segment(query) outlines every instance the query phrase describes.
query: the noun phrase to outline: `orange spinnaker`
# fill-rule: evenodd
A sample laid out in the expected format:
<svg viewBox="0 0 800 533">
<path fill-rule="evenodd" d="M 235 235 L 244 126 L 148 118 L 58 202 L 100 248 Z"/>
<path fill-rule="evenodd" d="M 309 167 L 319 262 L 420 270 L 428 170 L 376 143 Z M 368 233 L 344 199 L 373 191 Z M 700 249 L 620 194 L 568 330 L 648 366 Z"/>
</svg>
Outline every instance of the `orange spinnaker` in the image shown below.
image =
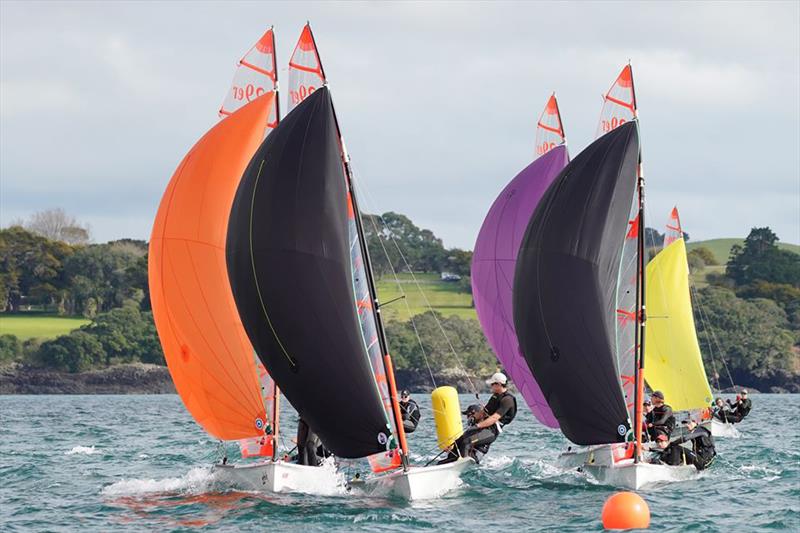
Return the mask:
<svg viewBox="0 0 800 533">
<path fill-rule="evenodd" d="M 239 318 L 227 276 L 225 245 L 230 208 L 243 172 L 263 139 L 268 116 L 275 101 L 274 92 L 269 92 L 243 107 L 208 131 L 186 155 L 173 176 L 164 194 L 155 220 L 149 248 L 149 279 L 153 314 L 168 366 L 177 390 L 187 409 L 206 431 L 219 439 L 232 440 L 263 435 L 267 420 L 256 372 L 253 350 Z"/>
</svg>

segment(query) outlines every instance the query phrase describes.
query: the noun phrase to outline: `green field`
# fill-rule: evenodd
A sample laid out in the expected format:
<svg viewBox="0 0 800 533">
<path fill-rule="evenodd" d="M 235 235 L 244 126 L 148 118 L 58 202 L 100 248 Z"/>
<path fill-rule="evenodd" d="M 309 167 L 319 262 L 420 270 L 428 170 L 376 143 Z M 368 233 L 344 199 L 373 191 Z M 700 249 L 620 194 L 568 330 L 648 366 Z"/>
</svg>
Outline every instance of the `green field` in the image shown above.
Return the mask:
<svg viewBox="0 0 800 533">
<path fill-rule="evenodd" d="M 55 316 L 36 314 L 30 315 L 0 315 L 0 335 L 7 334 L 12 334 L 22 340 L 33 338 L 53 338 L 60 335 L 65 334 L 91 321 L 83 318 L 70 318 Z"/>
<path fill-rule="evenodd" d="M 690 251 L 695 248 L 701 247 L 705 247 L 709 249 L 715 257 L 720 265 L 726 264 L 729 258 L 731 247 L 736 244 L 743 245 L 745 239 L 729 238 L 724 238 L 720 239 L 714 239 L 702 241 L 691 242 L 687 243 L 687 250 Z M 778 242 L 778 248 L 790 251 L 800 254 L 800 245 Z"/>
<path fill-rule="evenodd" d="M 438 274 L 413 274 L 424 294 L 420 291 L 413 279 L 411 274 L 398 274 L 397 282 L 390 274 L 376 281 L 377 289 L 380 301 L 385 303 L 406 294 L 406 300 L 399 300 L 382 307 L 382 313 L 386 320 L 409 320 L 409 308 L 412 315 L 428 312 L 425 296 L 433 309 L 447 316 L 454 315 L 464 318 L 476 319 L 475 309 L 472 305 L 472 295 L 458 291 L 458 284 L 453 282 L 442 282 Z"/>
</svg>

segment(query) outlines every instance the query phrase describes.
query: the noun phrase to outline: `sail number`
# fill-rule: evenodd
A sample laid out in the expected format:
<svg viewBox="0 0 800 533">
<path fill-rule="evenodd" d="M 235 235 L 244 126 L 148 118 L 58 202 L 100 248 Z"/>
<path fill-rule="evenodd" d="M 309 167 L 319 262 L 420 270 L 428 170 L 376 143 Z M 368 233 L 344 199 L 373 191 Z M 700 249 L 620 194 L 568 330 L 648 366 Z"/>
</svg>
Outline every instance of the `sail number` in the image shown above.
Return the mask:
<svg viewBox="0 0 800 533">
<path fill-rule="evenodd" d="M 601 126 L 603 132 L 608 132 L 620 126 L 627 121 L 623 118 L 613 117 L 609 120 L 601 120 Z"/>
<path fill-rule="evenodd" d="M 290 91 L 290 96 L 292 100 L 292 103 L 296 105 L 303 101 L 307 97 L 316 90 L 316 87 L 309 85 L 310 86 L 300 85 L 297 91 Z"/>
<path fill-rule="evenodd" d="M 247 100 L 249 103 L 254 97 L 258 97 L 265 93 L 265 89 L 260 86 L 255 86 L 252 84 L 248 84 L 244 87 L 232 86 L 234 100 L 240 101 Z"/>
<path fill-rule="evenodd" d="M 557 146 L 554 142 L 545 142 L 536 146 L 536 151 L 537 155 L 542 155 L 548 152 Z"/>
</svg>

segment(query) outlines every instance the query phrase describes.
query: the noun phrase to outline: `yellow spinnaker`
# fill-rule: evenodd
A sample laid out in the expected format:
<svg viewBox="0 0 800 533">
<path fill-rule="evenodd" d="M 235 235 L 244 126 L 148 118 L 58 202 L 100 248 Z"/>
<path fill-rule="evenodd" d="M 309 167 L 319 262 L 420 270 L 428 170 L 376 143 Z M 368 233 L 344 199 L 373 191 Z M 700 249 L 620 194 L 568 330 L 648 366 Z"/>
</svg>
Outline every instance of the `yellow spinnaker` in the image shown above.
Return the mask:
<svg viewBox="0 0 800 533">
<path fill-rule="evenodd" d="M 645 355 L 645 379 L 652 389 L 662 391 L 668 404 L 676 411 L 699 409 L 711 405 L 712 395 L 706 375 L 696 334 L 689 289 L 689 275 L 686 249 L 684 239 L 677 239 L 658 254 L 647 266 L 646 306 L 647 312 Z"/>
</svg>

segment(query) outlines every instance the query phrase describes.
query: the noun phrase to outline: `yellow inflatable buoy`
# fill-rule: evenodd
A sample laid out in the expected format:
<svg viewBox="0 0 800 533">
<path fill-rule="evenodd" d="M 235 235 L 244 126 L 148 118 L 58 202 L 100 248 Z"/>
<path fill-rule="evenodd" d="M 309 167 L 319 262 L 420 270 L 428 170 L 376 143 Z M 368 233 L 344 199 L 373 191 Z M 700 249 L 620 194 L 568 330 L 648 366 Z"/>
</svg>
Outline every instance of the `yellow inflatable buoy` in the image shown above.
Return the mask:
<svg viewBox="0 0 800 533">
<path fill-rule="evenodd" d="M 453 444 L 456 439 L 462 435 L 463 431 L 463 426 L 461 416 L 461 412 L 457 390 L 451 386 L 443 386 L 435 389 L 431 394 L 433 412 L 437 433 L 439 448 L 443 450 Z"/>
<path fill-rule="evenodd" d="M 632 492 L 617 492 L 607 499 L 602 510 L 602 522 L 605 529 L 615 529 L 619 530 L 630 529 L 645 529 L 649 528 L 650 520 L 650 513 L 649 508 L 645 500 L 638 495 Z"/>
</svg>

